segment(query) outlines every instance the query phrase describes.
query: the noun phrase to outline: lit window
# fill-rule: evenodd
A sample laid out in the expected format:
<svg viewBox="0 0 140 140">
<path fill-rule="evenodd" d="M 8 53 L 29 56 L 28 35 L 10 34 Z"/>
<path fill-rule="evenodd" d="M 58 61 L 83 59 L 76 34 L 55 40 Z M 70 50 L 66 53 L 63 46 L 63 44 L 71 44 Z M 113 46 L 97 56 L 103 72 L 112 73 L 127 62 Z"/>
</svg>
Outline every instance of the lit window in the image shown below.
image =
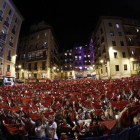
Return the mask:
<svg viewBox="0 0 140 140">
<path fill-rule="evenodd" d="M 135 54 L 133 49 L 131 52 L 132 56 L 133 55 Z"/>
<path fill-rule="evenodd" d="M 120 26 L 117 22 L 116 27 L 119 28 L 120 28 Z"/>
<path fill-rule="evenodd" d="M 74 57 L 77 58 L 77 56 Z"/>
<path fill-rule="evenodd" d="M 63 54 L 67 56 L 67 53 Z"/>
<path fill-rule="evenodd" d="M 137 34 L 139 31 L 139 29 L 137 29 Z"/>
<path fill-rule="evenodd" d="M 87 56 L 90 57 L 90 55 Z"/>
<path fill-rule="evenodd" d="M 6 7 L 6 2 L 4 2 L 2 6 L 5 10 Z"/>
<path fill-rule="evenodd" d="M 47 33 L 45 33 L 45 36 L 47 36 Z"/>
<path fill-rule="evenodd" d="M 72 65 L 69 66 L 72 67 Z"/>
<path fill-rule="evenodd" d="M 87 62 L 85 59 L 85 64 Z"/>
<path fill-rule="evenodd" d="M 117 35 L 122 36 L 122 33 L 120 32 L 117 33 L 119 34 Z"/>
<path fill-rule="evenodd" d="M 79 69 L 82 69 L 82 67 L 79 67 Z"/>
<path fill-rule="evenodd" d="M 67 67 L 66 65 L 65 67 Z"/>
<path fill-rule="evenodd" d="M 89 61 L 90 63 L 90 60 Z"/>
<path fill-rule="evenodd" d="M 85 68 L 87 68 L 86 66 Z"/>
<path fill-rule="evenodd" d="M 81 56 L 79 56 L 79 60 L 81 60 Z"/>
<path fill-rule="evenodd" d="M 86 55 L 83 56 L 86 57 Z"/>
<path fill-rule="evenodd" d="M 112 30 L 110 33 L 111 36 L 114 36 L 114 32 Z"/>
<path fill-rule="evenodd" d="M 71 55 L 71 53 L 68 54 Z"/>
<path fill-rule="evenodd" d="M 67 59 L 65 59 L 65 62 L 67 62 Z"/>
<path fill-rule="evenodd" d="M 124 70 L 127 70 L 127 64 L 124 65 Z"/>
</svg>

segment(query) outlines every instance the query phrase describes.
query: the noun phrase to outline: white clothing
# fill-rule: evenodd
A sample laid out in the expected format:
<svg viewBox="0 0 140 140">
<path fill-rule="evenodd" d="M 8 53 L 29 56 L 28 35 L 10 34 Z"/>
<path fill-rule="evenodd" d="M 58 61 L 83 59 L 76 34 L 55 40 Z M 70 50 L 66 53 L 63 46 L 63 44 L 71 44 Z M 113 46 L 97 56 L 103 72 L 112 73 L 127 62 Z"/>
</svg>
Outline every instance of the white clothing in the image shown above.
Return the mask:
<svg viewBox="0 0 140 140">
<path fill-rule="evenodd" d="M 35 127 L 35 132 L 36 136 L 43 138 L 46 138 L 46 134 L 45 129 L 46 129 L 46 125 L 40 125 L 42 126 Z"/>
<path fill-rule="evenodd" d="M 52 134 L 53 130 L 54 132 L 55 130 L 54 139 L 58 139 L 58 137 L 56 133 L 57 126 L 56 122 L 53 122 L 52 125 L 49 126 L 49 124 L 47 127 L 50 134 Z"/>
</svg>

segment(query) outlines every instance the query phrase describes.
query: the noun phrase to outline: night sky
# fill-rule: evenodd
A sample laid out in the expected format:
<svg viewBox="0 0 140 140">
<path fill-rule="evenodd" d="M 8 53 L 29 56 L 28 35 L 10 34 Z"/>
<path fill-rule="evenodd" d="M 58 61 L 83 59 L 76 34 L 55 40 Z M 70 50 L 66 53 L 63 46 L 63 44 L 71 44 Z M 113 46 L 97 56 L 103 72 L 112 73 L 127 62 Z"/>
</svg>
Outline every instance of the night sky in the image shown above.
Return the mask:
<svg viewBox="0 0 140 140">
<path fill-rule="evenodd" d="M 23 23 L 22 23 L 20 35 L 28 34 L 30 25 L 38 22 L 44 20 L 48 23 L 54 28 L 54 33 L 55 31 L 57 41 L 61 50 L 64 48 L 68 49 L 73 47 L 75 42 L 76 43 L 87 43 L 88 40 L 97 23 L 100 16 L 117 16 L 127 18 L 137 19 L 140 20 L 140 0 L 88 0 L 78 1 L 80 0 L 75 1 L 65 0 L 66 1 L 59 0 L 53 1 L 55 0 L 49 0 L 51 1 L 45 0 L 13 0 L 13 1 L 24 18 L 25 19 Z"/>
</svg>

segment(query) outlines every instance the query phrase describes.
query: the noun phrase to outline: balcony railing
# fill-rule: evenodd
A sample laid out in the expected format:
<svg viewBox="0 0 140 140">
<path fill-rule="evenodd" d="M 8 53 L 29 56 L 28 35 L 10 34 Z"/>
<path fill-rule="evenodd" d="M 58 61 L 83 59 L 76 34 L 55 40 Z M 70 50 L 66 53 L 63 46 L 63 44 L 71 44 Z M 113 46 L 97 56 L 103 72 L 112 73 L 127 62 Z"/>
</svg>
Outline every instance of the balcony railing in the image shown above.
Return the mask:
<svg viewBox="0 0 140 140">
<path fill-rule="evenodd" d="M 32 57 L 28 57 L 28 61 L 41 60 L 43 60 L 47 58 L 47 56 L 45 56 L 41 55 L 41 56 Z"/>
<path fill-rule="evenodd" d="M 1 22 L 3 18 L 0 16 L 0 20 Z"/>
<path fill-rule="evenodd" d="M 29 52 L 36 51 L 44 49 L 49 49 L 47 47 L 42 46 L 42 47 L 35 48 L 37 47 L 35 47 L 28 50 Z"/>
<path fill-rule="evenodd" d="M 10 40 L 9 45 L 13 47 L 13 44 Z"/>
<path fill-rule="evenodd" d="M 0 40 L 1 40 L 5 41 L 6 39 L 6 34 L 2 34 L 1 36 L 0 34 Z"/>
<path fill-rule="evenodd" d="M 9 27 L 9 23 L 6 21 L 4 21 L 4 25 L 8 27 Z"/>
<path fill-rule="evenodd" d="M 126 34 L 130 34 L 128 35 L 132 34 L 131 31 L 126 31 Z"/>
<path fill-rule="evenodd" d="M 11 56 L 7 56 L 7 60 L 11 61 Z"/>
<path fill-rule="evenodd" d="M 134 46 L 134 42 L 132 41 L 133 42 L 128 42 L 129 47 L 130 46 Z"/>
</svg>

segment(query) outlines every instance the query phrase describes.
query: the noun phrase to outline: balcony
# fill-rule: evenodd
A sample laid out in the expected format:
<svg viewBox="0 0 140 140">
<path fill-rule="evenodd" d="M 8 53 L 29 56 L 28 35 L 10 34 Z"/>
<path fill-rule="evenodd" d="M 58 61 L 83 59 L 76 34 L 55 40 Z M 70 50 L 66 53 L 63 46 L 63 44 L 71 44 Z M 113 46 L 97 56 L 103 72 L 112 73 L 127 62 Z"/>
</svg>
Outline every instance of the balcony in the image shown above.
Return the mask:
<svg viewBox="0 0 140 140">
<path fill-rule="evenodd" d="M 12 33 L 15 34 L 15 30 L 12 29 Z"/>
<path fill-rule="evenodd" d="M 35 47 L 28 50 L 29 52 L 36 51 L 44 49 L 49 49 L 47 47 L 43 46 L 38 48 Z M 32 47 L 33 47 L 33 46 L 32 45 Z"/>
<path fill-rule="evenodd" d="M 132 41 L 130 42 L 128 42 L 128 46 L 134 46 L 134 42 Z"/>
<path fill-rule="evenodd" d="M 6 21 L 4 21 L 4 25 L 8 27 L 9 27 L 9 23 Z"/>
<path fill-rule="evenodd" d="M 0 36 L 0 40 L 4 41 L 5 43 L 6 38 L 6 34 L 1 34 Z"/>
<path fill-rule="evenodd" d="M 7 60 L 11 61 L 11 56 L 7 56 Z"/>
<path fill-rule="evenodd" d="M 0 23 L 3 19 L 0 15 Z"/>
<path fill-rule="evenodd" d="M 131 31 L 126 31 L 127 36 L 128 35 L 131 35 L 132 34 Z"/>
<path fill-rule="evenodd" d="M 47 56 L 45 56 L 41 55 L 41 56 L 32 57 L 28 57 L 28 60 L 26 61 L 31 61 L 42 60 L 46 60 Z"/>
<path fill-rule="evenodd" d="M 12 48 L 13 46 L 13 44 L 10 40 L 9 44 Z"/>
</svg>

